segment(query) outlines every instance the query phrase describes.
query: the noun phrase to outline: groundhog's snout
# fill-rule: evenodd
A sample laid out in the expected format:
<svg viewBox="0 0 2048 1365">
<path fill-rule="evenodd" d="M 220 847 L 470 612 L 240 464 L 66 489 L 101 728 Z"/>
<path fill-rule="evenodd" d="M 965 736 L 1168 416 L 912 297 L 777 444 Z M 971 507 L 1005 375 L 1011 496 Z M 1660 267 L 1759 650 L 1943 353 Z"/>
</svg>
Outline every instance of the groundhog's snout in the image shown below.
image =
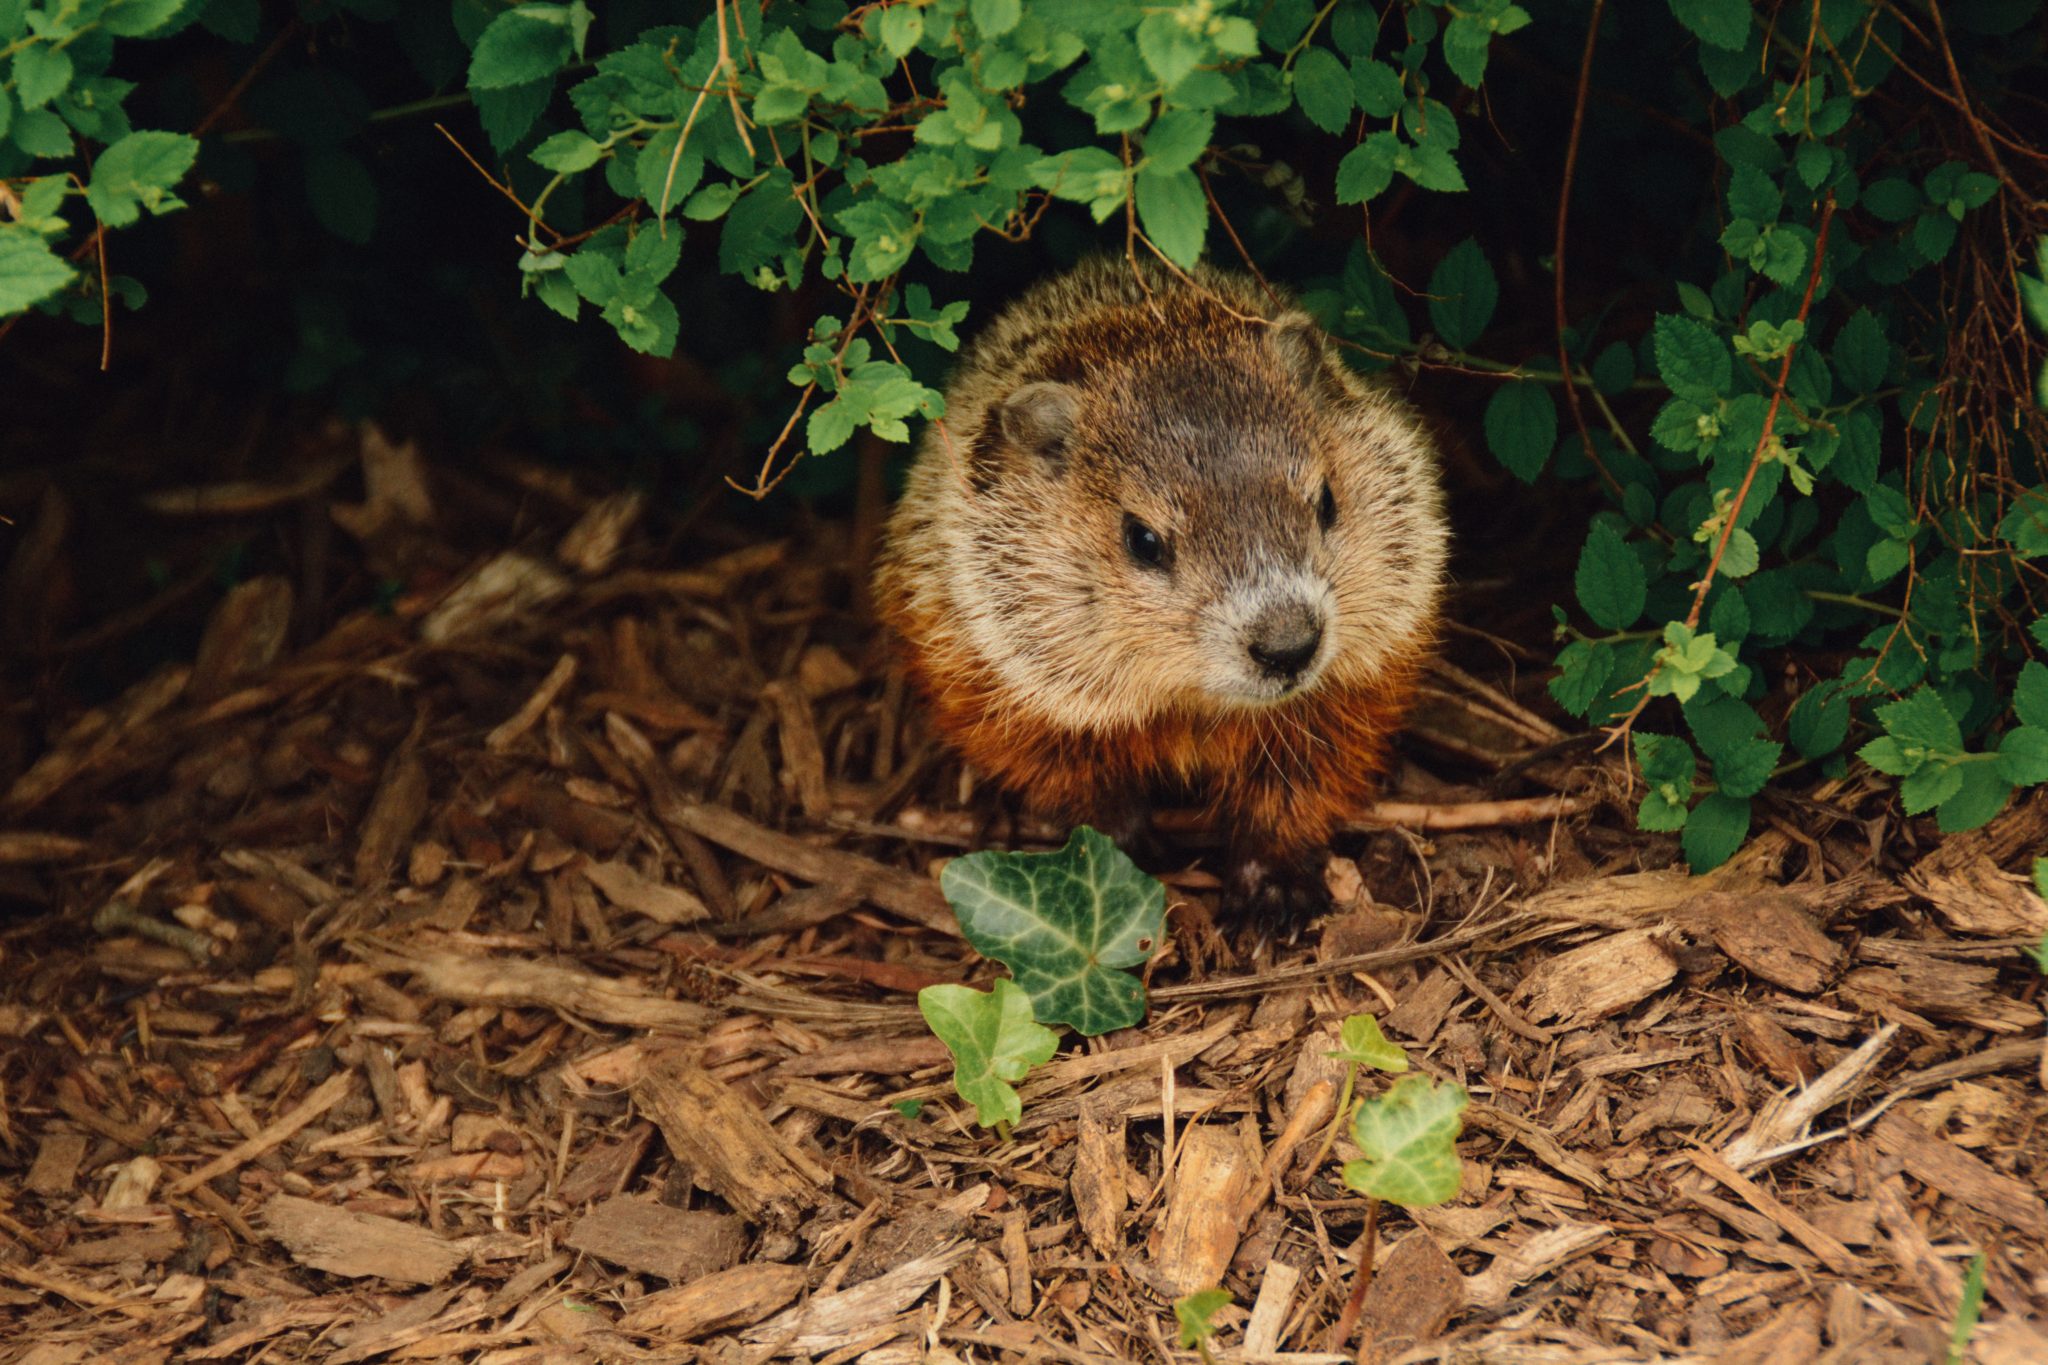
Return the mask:
<svg viewBox="0 0 2048 1365">
<path fill-rule="evenodd" d="M 1311 664 L 1320 649 L 1324 631 L 1324 616 L 1314 605 L 1297 600 L 1274 604 L 1261 611 L 1250 623 L 1247 645 L 1249 655 L 1264 675 L 1277 681 L 1292 682 Z"/>
</svg>

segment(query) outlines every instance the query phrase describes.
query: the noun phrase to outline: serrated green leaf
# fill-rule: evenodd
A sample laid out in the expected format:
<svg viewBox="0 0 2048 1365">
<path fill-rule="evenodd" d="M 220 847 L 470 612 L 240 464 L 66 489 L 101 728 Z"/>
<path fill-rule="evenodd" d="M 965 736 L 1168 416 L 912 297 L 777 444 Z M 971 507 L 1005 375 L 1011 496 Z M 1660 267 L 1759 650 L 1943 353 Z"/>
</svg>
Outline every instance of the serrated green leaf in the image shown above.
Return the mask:
<svg viewBox="0 0 2048 1365">
<path fill-rule="evenodd" d="M 1167 171 L 1149 165 L 1138 171 L 1136 187 L 1136 208 L 1145 233 L 1171 261 L 1185 269 L 1193 266 L 1201 255 L 1208 224 L 1208 206 L 1200 182 L 1193 171 L 1184 167 Z"/>
<path fill-rule="evenodd" d="M 102 223 L 111 227 L 125 226 L 137 220 L 145 208 L 158 215 L 184 206 L 170 191 L 192 166 L 199 149 L 198 139 L 182 134 L 153 131 L 131 132 L 103 150 L 94 163 L 87 191 L 88 202 Z"/>
<path fill-rule="evenodd" d="M 1467 189 L 1467 184 L 1449 146 L 1434 143 L 1415 147 L 1396 154 L 1395 167 L 1423 188 L 1443 192 L 1461 192 Z"/>
<path fill-rule="evenodd" d="M 1391 118 L 1407 101 L 1401 73 L 1390 66 L 1362 55 L 1352 63 L 1351 73 L 1354 97 L 1360 110 L 1369 117 L 1379 119 Z"/>
<path fill-rule="evenodd" d="M 1483 82 L 1492 32 L 1476 15 L 1460 14 L 1455 16 L 1445 28 L 1441 40 L 1441 50 L 1445 63 L 1465 85 L 1476 88 Z"/>
<path fill-rule="evenodd" d="M 472 53 L 466 85 L 473 91 L 506 89 L 551 77 L 571 56 L 573 45 L 567 6 L 548 4 L 522 4 L 498 14 L 483 31 Z"/>
<path fill-rule="evenodd" d="M 1583 718 L 1606 691 L 1613 669 L 1613 654 L 1609 647 L 1590 641 L 1573 641 L 1558 654 L 1559 673 L 1549 681 L 1548 690 L 1555 701 L 1572 715 Z"/>
<path fill-rule="evenodd" d="M 67 286 L 75 276 L 75 270 L 52 251 L 41 234 L 13 224 L 0 224 L 0 318 L 20 313 L 55 295 Z"/>
<path fill-rule="evenodd" d="M 1208 146 L 1214 131 L 1215 115 L 1212 111 L 1177 109 L 1168 111 L 1155 119 L 1145 135 L 1143 149 L 1148 169 L 1169 172 L 1191 166 Z"/>
<path fill-rule="evenodd" d="M 2024 724 L 2008 732 L 2000 742 L 1996 766 L 2005 780 L 2017 785 L 2030 786 L 2048 782 L 2048 729 Z"/>
<path fill-rule="evenodd" d="M 1646 576 L 1641 561 L 1608 521 L 1596 521 L 1582 550 L 1575 577 L 1575 588 L 1579 601 L 1595 624 L 1616 632 L 1630 628 L 1640 617 L 1647 602 Z"/>
<path fill-rule="evenodd" d="M 2003 775 L 2003 770 L 1990 764 L 1978 763 L 1963 766 L 1963 786 L 1937 809 L 1937 825 L 1941 832 L 1948 834 L 1962 833 L 1981 827 L 1997 816 L 2009 802 L 2014 792 L 2014 784 Z"/>
<path fill-rule="evenodd" d="M 1076 829 L 1060 852 L 1039 854 L 980 852 L 947 863 L 940 885 L 960 919 L 963 935 L 978 952 L 1007 966 L 1030 996 L 1040 1021 L 1067 1023 L 1088 1037 L 1141 1021 L 1145 1004 L 1141 982 L 1122 969 L 1141 965 L 1156 948 L 1161 934 L 1165 896 L 1161 884 L 1138 869 L 1107 837 L 1086 826 Z"/>
<path fill-rule="evenodd" d="M 1931 754 L 1958 754 L 1962 751 L 1963 739 L 1959 724 L 1938 693 L 1924 685 L 1902 699 L 1877 708 L 1877 716 L 1886 733 L 1900 744 L 1911 760 L 1914 749 Z M 2022 707 L 2019 693 L 2015 694 L 2015 711 L 2024 723 L 2036 723 Z M 2048 668 L 2035 662 L 2026 667 L 2039 670 L 2037 685 L 2048 684 Z M 2021 682 L 2023 688 L 2028 684 L 2027 674 L 2023 671 Z"/>
<path fill-rule="evenodd" d="M 194 5 L 194 0 L 111 0 L 100 21 L 108 32 L 118 37 L 138 37 L 154 35 L 165 29 L 185 11 Z"/>
<path fill-rule="evenodd" d="M 1326 48 L 1311 46 L 1298 55 L 1292 73 L 1296 100 L 1311 122 L 1324 131 L 1333 134 L 1342 131 L 1354 107 L 1354 91 L 1351 76 L 1337 56 Z"/>
<path fill-rule="evenodd" d="M 969 12 L 977 29 L 986 37 L 999 37 L 1009 33 L 1016 28 L 1022 16 L 1022 0 L 970 0 Z"/>
<path fill-rule="evenodd" d="M 1922 764 L 1900 782 L 1901 805 L 1907 815 L 1917 815 L 1935 808 L 1961 791 L 1964 783 L 1963 765 L 1947 761 Z"/>
<path fill-rule="evenodd" d="M 1721 865 L 1738 850 L 1748 834 L 1751 818 L 1751 801 L 1719 793 L 1710 793 L 1694 807 L 1687 820 L 1681 839 L 1681 846 L 1691 871 L 1698 876 Z"/>
<path fill-rule="evenodd" d="M 1702 322 L 1689 316 L 1658 314 L 1654 326 L 1654 351 L 1660 376 L 1674 394 L 1707 405 L 1724 395 L 1733 384 L 1733 361 L 1726 343 Z"/>
<path fill-rule="evenodd" d="M 1793 706 L 1787 720 L 1787 737 L 1804 757 L 1816 758 L 1837 750 L 1846 738 L 1850 715 L 1849 702 L 1838 683 L 1823 682 L 1807 690 Z"/>
<path fill-rule="evenodd" d="M 1358 1014 L 1345 1017 L 1340 1027 L 1340 1048 L 1326 1053 L 1329 1057 L 1391 1073 L 1406 1073 L 1410 1065 L 1405 1050 L 1385 1037 L 1375 1017 L 1369 1014 Z"/>
<path fill-rule="evenodd" d="M 2028 661 L 2023 667 L 2017 680 L 2013 696 L 2012 711 L 2024 725 L 2048 728 L 2048 666 L 2038 661 Z"/>
<path fill-rule="evenodd" d="M 1889 366 L 1890 351 L 1883 324 L 1869 309 L 1858 309 L 1837 333 L 1831 357 L 1837 375 L 1845 387 L 1856 393 L 1870 393 L 1882 384 Z"/>
<path fill-rule="evenodd" d="M 1400 150 L 1399 137 L 1391 132 L 1379 132 L 1371 135 L 1345 155 L 1338 167 L 1335 182 L 1335 199 L 1343 205 L 1364 203 L 1384 192 L 1392 182 L 1395 159 Z"/>
<path fill-rule="evenodd" d="M 15 96 L 24 110 L 39 109 L 70 86 L 74 74 L 73 62 L 69 53 L 61 47 L 45 43 L 33 43 L 14 55 L 12 69 Z"/>
<path fill-rule="evenodd" d="M 924 10 L 909 4 L 895 4 L 871 13 L 877 23 L 877 37 L 891 57 L 900 59 L 914 49 L 922 39 L 924 31 Z"/>
<path fill-rule="evenodd" d="M 1489 448 L 1502 465 L 1525 483 L 1532 483 L 1547 462 L 1557 437 L 1558 418 L 1554 401 L 1542 383 L 1528 381 L 1502 383 L 1489 401 L 1482 420 Z"/>
<path fill-rule="evenodd" d="M 1460 1192 L 1462 1167 L 1455 1145 L 1462 1128 L 1462 1114 L 1469 1100 L 1463 1087 L 1451 1082 L 1440 1083 L 1415 1073 L 1396 1080 L 1382 1095 L 1362 1101 L 1352 1119 L 1352 1137 L 1364 1154 L 1361 1159 L 1344 1163 L 1343 1176 L 1346 1186 L 1365 1195 L 1410 1208 L 1427 1207 L 1447 1202 Z"/>
<path fill-rule="evenodd" d="M 1704 42 L 1723 49 L 1740 50 L 1745 46 L 1751 26 L 1750 0 L 1670 0 L 1671 11 L 1677 19 Z"/>
<path fill-rule="evenodd" d="M 1727 198 L 1730 215 L 1762 225 L 1776 222 L 1782 207 L 1783 196 L 1778 186 L 1765 172 L 1748 163 L 1738 163 L 1732 169 Z"/>
<path fill-rule="evenodd" d="M 919 1010 L 934 1034 L 944 1043 L 955 1062 L 954 1085 L 957 1094 L 975 1107 L 977 1123 L 984 1127 L 1016 1124 L 1022 1117 L 1021 1100 L 1013 1087 L 1035 1066 L 1050 1060 L 1059 1046 L 1056 1033 L 1033 1020 L 1030 998 L 1013 980 L 997 979 L 991 992 L 982 992 L 947 983 L 923 988 L 918 995 Z"/>
<path fill-rule="evenodd" d="M 1170 91 L 1190 74 L 1206 55 L 1204 43 L 1196 33 L 1181 22 L 1178 14 L 1169 10 L 1160 10 L 1149 14 L 1137 26 L 1137 46 L 1145 64 L 1164 88 Z"/>
<path fill-rule="evenodd" d="M 548 169 L 565 173 L 579 172 L 595 165 L 604 152 L 600 144 L 583 132 L 576 130 L 568 130 L 553 135 L 541 142 L 530 154 L 532 160 Z M 668 145 L 673 148 L 673 137 Z"/>
<path fill-rule="evenodd" d="M 1490 323 L 1498 301 L 1499 289 L 1496 274 L 1475 239 L 1466 238 L 1443 256 L 1432 276 L 1429 289 L 1429 309 L 1434 327 L 1446 344 L 1457 350 L 1468 350 Z"/>
</svg>

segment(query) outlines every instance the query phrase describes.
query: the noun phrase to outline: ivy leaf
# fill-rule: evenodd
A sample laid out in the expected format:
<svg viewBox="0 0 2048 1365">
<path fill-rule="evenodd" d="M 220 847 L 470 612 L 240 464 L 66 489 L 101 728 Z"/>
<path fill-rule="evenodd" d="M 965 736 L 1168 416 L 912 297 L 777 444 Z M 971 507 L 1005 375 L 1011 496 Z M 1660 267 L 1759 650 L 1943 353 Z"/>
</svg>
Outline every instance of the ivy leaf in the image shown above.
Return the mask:
<svg viewBox="0 0 2048 1365">
<path fill-rule="evenodd" d="M 1136 204 L 1139 218 L 1146 234 L 1172 262 L 1184 269 L 1192 267 L 1201 256 L 1208 222 L 1208 206 L 1196 173 L 1185 167 L 1167 170 L 1147 164 L 1137 175 Z"/>
<path fill-rule="evenodd" d="M 60 292 L 75 277 L 75 270 L 51 250 L 41 234 L 13 224 L 0 224 L 0 318 L 20 313 Z"/>
<path fill-rule="evenodd" d="M 1312 123 L 1325 132 L 1334 134 L 1342 131 L 1354 106 L 1354 91 L 1351 77 L 1335 54 L 1322 47 L 1310 46 L 1301 53 L 1292 71 L 1296 100 Z"/>
<path fill-rule="evenodd" d="M 1353 1139 L 1365 1155 L 1344 1165 L 1342 1173 L 1345 1185 L 1367 1196 L 1411 1208 L 1439 1205 L 1458 1195 L 1462 1170 L 1455 1144 L 1469 1096 L 1457 1083 L 1439 1083 L 1420 1075 L 1406 1075 L 1394 1082 L 1383 1095 L 1362 1101 L 1352 1119 Z"/>
<path fill-rule="evenodd" d="M 1163 885 L 1145 874 L 1105 836 L 1086 826 L 1077 829 L 1058 853 L 1029 854 L 983 851 L 947 863 L 940 885 L 960 918 L 963 935 L 978 952 L 1007 966 L 1030 997 L 1039 1020 L 1069 1024 L 1087 1037 L 1139 1023 L 1146 1005 L 1140 981 L 1122 969 L 1143 964 L 1160 941 L 1165 897 Z"/>
<path fill-rule="evenodd" d="M 1467 350 L 1479 338 L 1492 318 L 1500 294 L 1496 274 L 1475 239 L 1467 238 L 1447 252 L 1433 273 L 1429 288 L 1429 312 L 1438 334 L 1452 349 Z"/>
<path fill-rule="evenodd" d="M 1575 589 L 1580 602 L 1594 623 L 1610 631 L 1626 630 L 1639 619 L 1647 603 L 1646 576 L 1640 559 L 1609 521 L 1596 521 L 1582 550 L 1575 577 Z"/>
<path fill-rule="evenodd" d="M 1704 404 L 1714 403 L 1733 386 L 1733 362 L 1727 344 L 1703 323 L 1689 316 L 1659 314 L 1655 320 L 1653 338 L 1654 351 L 1659 374 L 1674 394 Z"/>
<path fill-rule="evenodd" d="M 1489 449 L 1511 473 L 1526 483 L 1533 483 L 1547 462 L 1557 438 L 1558 419 L 1555 404 L 1545 387 L 1536 381 L 1523 381 L 1503 383 L 1490 399 L 1484 415 L 1483 423 Z"/>
<path fill-rule="evenodd" d="M 94 163 L 87 191 L 88 201 L 103 225 L 122 227 L 137 221 L 144 209 L 158 215 L 185 206 L 170 191 L 191 167 L 200 149 L 196 138 L 169 132 L 147 131 L 129 133 L 102 151 Z"/>
<path fill-rule="evenodd" d="M 1681 837 L 1681 846 L 1692 873 L 1702 874 L 1719 866 L 1735 853 L 1747 836 L 1751 819 L 1751 801 L 1716 792 L 1706 796 L 1693 808 Z"/>
<path fill-rule="evenodd" d="M 1405 1050 L 1385 1037 L 1375 1017 L 1369 1014 L 1358 1014 L 1345 1017 L 1340 1028 L 1340 1048 L 1326 1053 L 1331 1058 L 1392 1073 L 1408 1072 L 1410 1064 Z"/>
<path fill-rule="evenodd" d="M 920 1014 L 955 1059 L 954 1088 L 961 1098 L 974 1105 L 980 1126 L 1015 1125 L 1022 1117 L 1021 1100 L 1013 1086 L 1035 1066 L 1051 1059 L 1058 1047 L 1058 1035 L 1033 1019 L 1030 998 L 1013 980 L 1000 979 L 989 993 L 951 984 L 928 986 L 918 992 Z"/>
</svg>

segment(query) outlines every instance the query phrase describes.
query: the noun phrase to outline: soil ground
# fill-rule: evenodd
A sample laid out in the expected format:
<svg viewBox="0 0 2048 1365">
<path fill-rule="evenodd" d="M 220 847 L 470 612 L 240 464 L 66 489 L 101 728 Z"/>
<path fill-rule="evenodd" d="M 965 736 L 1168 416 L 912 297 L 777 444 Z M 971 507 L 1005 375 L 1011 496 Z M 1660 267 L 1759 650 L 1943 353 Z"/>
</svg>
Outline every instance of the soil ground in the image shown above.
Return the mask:
<svg viewBox="0 0 2048 1365">
<path fill-rule="evenodd" d="M 1947 1359 L 1973 1255 L 1985 1257 L 1974 1360 L 2048 1361 L 2048 1069 L 2041 982 L 2022 954 L 2048 924 L 2023 870 L 2048 846 L 2048 800 L 2033 798 L 1980 832 L 1941 841 L 1860 769 L 1771 800 L 1751 846 L 1711 877 L 1686 876 L 1671 839 L 1636 832 L 1623 767 L 1547 703 L 1540 615 L 1501 625 L 1502 584 L 1467 580 L 1380 819 L 1343 837 L 1328 867 L 1337 910 L 1287 942 L 1216 925 L 1211 841 L 1186 821 L 1169 841 L 1170 939 L 1148 970 L 1152 1012 L 1140 1028 L 1063 1048 L 1023 1085 L 1024 1120 L 1004 1138 L 975 1127 L 913 1002 L 919 987 L 998 975 L 960 940 L 932 873 L 965 849 L 1056 844 L 937 745 L 859 608 L 860 533 L 820 521 L 774 541 L 678 546 L 634 496 L 597 497 L 527 466 L 429 478 L 414 451 L 370 435 L 308 479 L 163 494 L 157 516 L 326 526 L 353 568 L 250 576 L 208 610 L 198 645 L 78 702 L 78 667 L 205 600 L 183 579 L 52 638 L 49 614 L 77 545 L 53 503 L 25 517 L 4 593 L 10 636 L 42 662 L 0 721 L 0 1329 L 0 1365 L 175 1361 L 1179 1361 L 1172 1299 L 1218 1282 L 1235 1295 L 1214 1350 L 1237 1360 L 1916 1362 Z M 1367 1209 L 1338 1179 L 1336 1027 L 1371 1011 L 1425 1072 L 1468 1087 L 1462 1196 L 1435 1210 L 1386 1212 L 1355 1339 L 1329 1340 L 1358 1276 Z M 493 510 L 496 549 L 456 548 L 445 504 Z"/>
</svg>

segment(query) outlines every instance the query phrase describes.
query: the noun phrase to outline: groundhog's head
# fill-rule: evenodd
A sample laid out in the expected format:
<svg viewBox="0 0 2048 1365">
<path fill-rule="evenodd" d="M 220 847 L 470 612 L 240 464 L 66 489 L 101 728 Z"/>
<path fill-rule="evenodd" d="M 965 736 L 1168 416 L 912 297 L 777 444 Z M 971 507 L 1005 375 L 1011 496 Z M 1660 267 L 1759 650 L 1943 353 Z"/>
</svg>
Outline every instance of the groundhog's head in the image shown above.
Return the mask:
<svg viewBox="0 0 2048 1365">
<path fill-rule="evenodd" d="M 1362 683 L 1413 642 L 1432 614 L 1445 540 L 1427 441 L 1405 410 L 1343 370 L 1306 314 L 1253 318 L 1190 290 L 1075 320 L 1000 383 L 965 455 L 970 534 L 957 544 L 976 645 L 1028 704 L 1070 724 L 1096 728 L 1136 722 L 1177 706 L 1201 711 L 1272 706 L 1337 680 Z"/>
</svg>

